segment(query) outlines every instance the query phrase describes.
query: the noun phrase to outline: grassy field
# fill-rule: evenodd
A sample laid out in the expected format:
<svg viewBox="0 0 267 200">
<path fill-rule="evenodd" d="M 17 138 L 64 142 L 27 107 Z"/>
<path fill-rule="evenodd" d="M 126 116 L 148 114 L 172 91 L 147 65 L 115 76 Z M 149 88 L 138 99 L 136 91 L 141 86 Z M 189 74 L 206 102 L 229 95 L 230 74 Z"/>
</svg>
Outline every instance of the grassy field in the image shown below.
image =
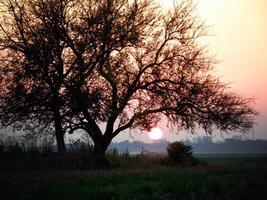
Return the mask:
<svg viewBox="0 0 267 200">
<path fill-rule="evenodd" d="M 140 167 L 122 168 L 118 168 L 106 170 L 20 170 L 2 170 L 0 177 L 0 199 L 6 200 L 13 199 L 39 199 L 50 200 L 62 199 L 66 200 L 71 199 L 88 199 L 92 200 L 103 199 L 153 199 L 157 200 L 164 199 L 247 199 L 255 200 L 260 199 L 267 199 L 267 192 L 266 188 L 267 184 L 267 161 L 266 157 L 236 156 L 232 157 L 222 156 L 214 157 L 206 156 L 201 156 L 197 159 L 204 161 L 195 166 L 178 166 L 174 167 L 158 165 L 154 167 L 146 165 Z"/>
</svg>

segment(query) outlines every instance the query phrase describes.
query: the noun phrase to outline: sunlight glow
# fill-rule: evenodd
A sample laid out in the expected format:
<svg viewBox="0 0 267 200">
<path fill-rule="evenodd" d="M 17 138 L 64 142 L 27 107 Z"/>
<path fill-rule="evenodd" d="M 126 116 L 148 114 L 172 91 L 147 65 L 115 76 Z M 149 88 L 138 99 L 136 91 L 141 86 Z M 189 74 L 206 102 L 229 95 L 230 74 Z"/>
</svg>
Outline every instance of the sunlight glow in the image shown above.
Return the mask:
<svg viewBox="0 0 267 200">
<path fill-rule="evenodd" d="M 175 0 L 156 0 L 154 1 L 164 9 L 168 9 L 167 10 L 173 7 L 175 2 Z"/>
<path fill-rule="evenodd" d="M 161 129 L 159 128 L 155 128 L 157 127 L 153 128 L 152 128 L 150 132 L 149 131 L 148 135 L 151 140 L 158 140 L 162 138 L 163 134 Z"/>
</svg>

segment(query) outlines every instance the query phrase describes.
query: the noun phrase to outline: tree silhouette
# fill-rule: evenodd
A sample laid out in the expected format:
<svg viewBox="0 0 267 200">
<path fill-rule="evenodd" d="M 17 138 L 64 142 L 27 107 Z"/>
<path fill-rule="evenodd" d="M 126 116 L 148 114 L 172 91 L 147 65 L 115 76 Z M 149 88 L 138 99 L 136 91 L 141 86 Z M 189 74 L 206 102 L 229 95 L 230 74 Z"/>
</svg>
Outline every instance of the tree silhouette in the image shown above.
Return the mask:
<svg viewBox="0 0 267 200">
<path fill-rule="evenodd" d="M 166 14 L 162 12 L 151 0 L 101 0 L 97 1 L 87 0 L 68 0 L 64 1 L 54 0 L 33 1 L 37 4 L 42 2 L 38 10 L 28 0 L 24 0 L 30 8 L 34 8 L 34 12 L 30 12 L 28 18 L 33 15 L 36 21 L 29 23 L 15 17 L 20 15 L 12 11 L 5 24 L 9 28 L 2 27 L 1 39 L 2 55 L 2 70 L 8 86 L 1 92 L 1 111 L 8 121 L 38 121 L 42 124 L 50 119 L 57 129 L 71 133 L 78 129 L 83 129 L 89 134 L 95 145 L 95 154 L 104 154 L 109 144 L 116 135 L 129 128 L 136 128 L 148 130 L 157 125 L 160 119 L 168 120 L 172 125 L 192 131 L 196 128 L 204 128 L 209 134 L 214 127 L 224 131 L 234 130 L 245 131 L 253 125 L 253 118 L 256 113 L 250 104 L 254 99 L 247 99 L 228 90 L 226 85 L 213 75 L 214 60 L 200 44 L 200 39 L 205 33 L 205 28 L 203 24 L 194 14 L 194 7 L 191 1 L 183 1 L 176 5 L 174 9 Z M 57 128 L 57 118 L 61 118 L 61 128 Z M 49 73 L 43 77 L 42 71 L 43 67 Z M 22 4 L 16 3 L 16 9 L 20 10 Z M 42 18 L 37 16 L 35 10 L 40 11 Z M 105 131 L 100 129 L 99 124 L 105 125 Z M 39 22 L 41 31 L 35 30 Z M 25 48 L 29 44 L 37 47 Z M 31 92 L 34 100 L 29 99 Z M 45 20 L 50 19 L 51 25 Z M 48 8 L 49 12 L 42 12 Z M 50 80 L 54 82 L 49 85 Z"/>
<path fill-rule="evenodd" d="M 81 44 L 83 48 L 82 61 L 78 69 L 83 76 L 78 79 L 80 83 L 74 85 L 72 97 L 73 105 L 79 105 L 80 111 L 76 119 L 76 126 L 87 131 L 95 143 L 95 151 L 100 154 L 105 152 L 112 139 L 122 131 L 131 128 L 149 129 L 157 125 L 162 117 L 181 128 L 193 130 L 197 127 L 203 127 L 207 132 L 211 132 L 213 127 L 218 128 L 223 131 L 234 130 L 244 131 L 253 125 L 253 116 L 257 113 L 248 105 L 254 100 L 242 98 L 238 95 L 227 90 L 226 86 L 213 76 L 211 71 L 215 62 L 199 44 L 199 40 L 205 33 L 204 25 L 194 15 L 194 7 L 191 1 L 183 1 L 176 6 L 174 10 L 165 15 L 150 1 L 103 0 L 98 2 L 88 1 L 82 12 L 80 19 L 83 19 L 77 28 L 77 35 L 82 36 Z M 99 127 L 99 123 L 105 123 L 105 130 L 101 131 Z M 92 72 L 88 76 L 83 72 L 89 68 Z"/>
<path fill-rule="evenodd" d="M 68 7 L 66 1 L 59 1 L 49 0 L 45 1 L 9 0 L 2 0 L 1 5 L 0 46 L 1 48 L 1 66 L 0 71 L 1 75 L 1 91 L 0 114 L 1 124 L 5 126 L 12 125 L 18 129 L 29 130 L 38 134 L 45 134 L 55 128 L 58 149 L 59 153 L 64 154 L 65 150 L 64 135 L 65 133 L 62 120 L 65 113 L 62 108 L 65 103 L 63 88 L 63 84 L 65 80 L 64 70 L 65 66 L 63 57 L 63 53 L 65 46 L 61 38 L 61 30 L 62 23 L 66 24 L 64 18 Z"/>
</svg>

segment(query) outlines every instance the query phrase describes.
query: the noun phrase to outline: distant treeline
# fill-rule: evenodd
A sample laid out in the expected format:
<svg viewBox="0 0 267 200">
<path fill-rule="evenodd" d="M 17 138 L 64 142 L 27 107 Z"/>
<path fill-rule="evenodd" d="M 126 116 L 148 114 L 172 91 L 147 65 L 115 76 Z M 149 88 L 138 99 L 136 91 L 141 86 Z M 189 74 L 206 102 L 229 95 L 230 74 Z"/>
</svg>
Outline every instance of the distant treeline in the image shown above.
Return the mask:
<svg viewBox="0 0 267 200">
<path fill-rule="evenodd" d="M 183 140 L 182 142 L 193 147 L 193 153 L 196 154 L 267 154 L 267 140 L 254 140 L 235 138 L 228 138 L 221 142 L 216 142 L 212 141 L 212 137 L 205 136 L 196 138 L 193 141 L 189 140 Z M 49 149 L 49 150 L 56 151 L 56 147 L 53 138 L 48 137 L 42 138 L 31 138 L 31 139 L 10 134 L 2 133 L 2 135 L 0 131 L 0 151 L 7 150 L 11 148 L 13 150 L 20 150 L 30 151 L 39 149 L 41 151 Z M 148 153 L 153 153 L 166 154 L 166 148 L 170 142 L 165 140 L 161 140 L 153 143 L 147 143 L 140 141 L 130 142 L 127 140 L 120 142 L 114 142 L 109 145 L 109 150 L 117 149 L 120 154 L 126 151 L 131 154 Z M 82 145 L 88 146 L 92 147 L 93 143 L 90 139 L 91 138 L 83 137 L 76 140 L 70 141 L 66 146 L 68 149 L 73 148 L 77 148 Z"/>
<path fill-rule="evenodd" d="M 211 137 L 200 137 L 193 141 L 187 140 L 183 141 L 184 143 L 192 146 L 193 148 L 194 154 L 267 154 L 267 140 L 243 140 L 230 138 L 226 139 L 222 142 L 213 142 Z M 144 153 L 149 152 L 162 153 L 166 153 L 166 148 L 169 142 L 165 140 L 153 143 L 145 143 L 140 141 L 134 142 L 130 142 L 126 140 L 121 142 L 111 144 L 109 149 L 116 148 L 120 151 L 125 150 L 123 149 L 128 149 L 131 154 L 137 154 L 143 151 Z"/>
</svg>

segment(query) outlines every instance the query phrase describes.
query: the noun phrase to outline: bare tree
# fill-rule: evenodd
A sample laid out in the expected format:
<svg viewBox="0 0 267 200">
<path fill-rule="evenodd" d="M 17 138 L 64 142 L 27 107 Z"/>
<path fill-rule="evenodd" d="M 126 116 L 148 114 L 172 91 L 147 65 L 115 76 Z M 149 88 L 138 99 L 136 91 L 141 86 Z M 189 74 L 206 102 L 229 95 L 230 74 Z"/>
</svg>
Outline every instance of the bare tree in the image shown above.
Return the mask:
<svg viewBox="0 0 267 200">
<path fill-rule="evenodd" d="M 200 39 L 205 33 L 205 27 L 198 18 L 194 16 L 194 7 L 191 1 L 183 1 L 176 5 L 174 9 L 166 14 L 162 13 L 159 7 L 151 0 L 42 0 L 28 1 L 9 0 L 2 1 L 1 38 L 1 85 L 6 85 L 1 88 L 1 124 L 24 124 L 50 126 L 55 127 L 59 150 L 64 148 L 63 136 L 65 132 L 71 133 L 78 129 L 83 129 L 89 134 L 95 145 L 95 153 L 103 155 L 113 138 L 123 131 L 129 128 L 149 129 L 157 125 L 160 119 L 164 118 L 178 127 L 193 131 L 196 127 L 201 127 L 210 133 L 214 127 L 223 131 L 236 130 L 242 131 L 250 128 L 253 124 L 253 118 L 256 113 L 250 104 L 254 99 L 247 99 L 229 91 L 225 85 L 212 74 L 214 60 L 199 44 Z M 105 130 L 101 131 L 99 124 L 105 124 Z"/>
<path fill-rule="evenodd" d="M 124 0 L 109 0 L 91 1 L 80 2 L 79 20 L 74 21 L 75 25 L 73 31 L 80 42 L 81 52 L 80 59 L 77 63 L 78 75 L 74 82 L 73 87 L 69 89 L 72 105 L 78 105 L 75 120 L 70 120 L 74 128 L 81 128 L 88 132 L 95 145 L 95 153 L 104 154 L 112 139 L 121 132 L 129 128 L 149 129 L 157 125 L 160 119 L 164 118 L 177 127 L 193 131 L 196 127 L 204 128 L 209 134 L 214 127 L 224 131 L 234 130 L 245 131 L 253 125 L 253 118 L 256 113 L 250 104 L 254 100 L 244 98 L 228 90 L 227 86 L 211 73 L 215 63 L 212 57 L 199 45 L 201 36 L 205 35 L 205 28 L 203 24 L 194 14 L 194 7 L 191 1 L 183 1 L 167 14 L 163 14 L 157 6 L 150 0 L 141 1 L 137 0 L 132 1 Z M 106 127 L 103 133 L 99 127 L 99 123 L 105 123 Z"/>
<path fill-rule="evenodd" d="M 21 129 L 44 134 L 54 128 L 56 137 L 59 153 L 63 155 L 65 151 L 63 117 L 65 113 L 63 109 L 65 102 L 63 82 L 65 81 L 64 69 L 65 65 L 64 60 L 64 53 L 65 45 L 61 36 L 61 31 L 63 24 L 67 26 L 66 15 L 70 6 L 68 1 L 50 0 L 46 0 L 40 1 L 36 0 L 32 1 L 24 0 L 4 0 L 0 2 L 1 15 L 0 30 L 1 65 L 0 70 L 1 83 L 0 120 L 3 126 L 11 126 Z"/>
</svg>

